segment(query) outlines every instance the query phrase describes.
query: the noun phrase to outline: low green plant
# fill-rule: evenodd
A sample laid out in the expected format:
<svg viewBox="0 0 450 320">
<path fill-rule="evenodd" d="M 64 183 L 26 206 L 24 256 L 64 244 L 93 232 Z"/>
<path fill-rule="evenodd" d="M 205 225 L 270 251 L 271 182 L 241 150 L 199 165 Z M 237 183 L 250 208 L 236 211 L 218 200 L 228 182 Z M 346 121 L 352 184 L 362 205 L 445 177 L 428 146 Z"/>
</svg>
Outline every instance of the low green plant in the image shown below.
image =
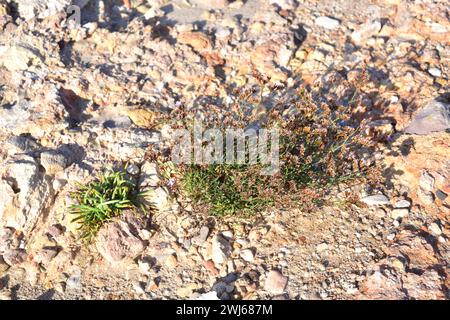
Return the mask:
<svg viewBox="0 0 450 320">
<path fill-rule="evenodd" d="M 252 215 L 271 208 L 293 208 L 312 209 L 327 202 L 338 187 L 348 187 L 365 181 L 369 183 L 376 180 L 377 168 L 366 165 L 362 158 L 371 154 L 372 142 L 364 133 L 363 124 L 351 120 L 351 109 L 347 107 L 318 104 L 305 90 L 300 90 L 289 101 L 277 104 L 265 115 L 265 119 L 257 119 L 264 129 L 277 128 L 280 134 L 280 169 L 275 175 L 267 176 L 261 175 L 261 164 L 181 164 L 176 167 L 174 190 L 176 194 L 182 195 L 192 200 L 197 210 L 218 216 L 239 215 Z M 236 128 L 244 128 L 256 120 L 245 116 L 242 106 L 254 102 L 247 98 L 244 104 L 238 100 L 232 108 L 236 112 L 216 121 L 210 121 L 211 127 L 226 129 L 222 124 Z M 183 111 L 182 117 L 186 118 L 190 115 Z M 252 96 L 250 92 L 246 97 Z"/>
<path fill-rule="evenodd" d="M 203 204 L 207 206 L 211 214 L 220 216 L 225 215 L 234 215 L 239 213 L 247 215 L 261 210 L 273 204 L 274 199 L 264 192 L 262 180 L 258 183 L 254 178 L 265 179 L 255 172 L 256 166 L 252 166 L 239 164 L 213 164 L 204 166 L 196 165 L 191 165 L 183 169 L 183 176 L 181 180 L 181 187 L 194 202 L 198 204 Z"/>
<path fill-rule="evenodd" d="M 70 213 L 76 216 L 71 222 L 77 222 L 81 233 L 80 237 L 85 240 L 89 241 L 95 236 L 102 225 L 106 222 L 120 215 L 125 209 L 136 210 L 143 206 L 139 198 L 144 194 L 138 193 L 135 183 L 128 178 L 125 171 L 118 170 L 101 174 L 92 181 L 86 184 L 78 184 L 76 191 L 72 193 L 72 198 L 78 203 L 70 206 Z"/>
</svg>

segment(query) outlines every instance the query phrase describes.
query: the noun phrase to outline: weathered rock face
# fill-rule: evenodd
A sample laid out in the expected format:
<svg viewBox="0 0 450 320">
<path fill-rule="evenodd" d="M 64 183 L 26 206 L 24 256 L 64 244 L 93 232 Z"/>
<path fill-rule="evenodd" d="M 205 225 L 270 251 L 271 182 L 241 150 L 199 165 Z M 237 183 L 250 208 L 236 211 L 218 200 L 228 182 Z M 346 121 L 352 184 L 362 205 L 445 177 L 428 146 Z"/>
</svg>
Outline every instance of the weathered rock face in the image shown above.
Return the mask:
<svg viewBox="0 0 450 320">
<path fill-rule="evenodd" d="M 26 20 L 29 20 L 37 17 L 42 19 L 55 14 L 62 11 L 65 11 L 66 9 L 73 1 L 69 0 L 16 0 L 17 6 L 18 11 L 20 16 Z"/>
<path fill-rule="evenodd" d="M 42 165 L 46 171 L 46 173 L 51 175 L 61 171 L 65 169 L 69 164 L 69 159 L 63 154 L 59 152 L 53 151 L 48 151 L 41 153 L 40 160 Z"/>
<path fill-rule="evenodd" d="M 12 104 L 11 108 L 0 108 L 0 126 L 6 131 L 18 135 L 25 133 L 29 133 L 35 137 L 42 137 L 47 133 L 58 128 L 61 129 L 68 126 L 67 120 L 68 115 L 63 105 L 60 101 L 57 87 L 53 84 L 49 85 L 43 85 L 37 82 L 33 85 L 35 90 L 42 90 L 40 96 L 30 97 L 34 100 L 22 99 Z M 28 85 L 24 85 L 24 89 L 28 89 Z"/>
<path fill-rule="evenodd" d="M 16 71 L 20 71 L 28 69 L 32 65 L 37 65 L 42 63 L 42 58 L 39 52 L 34 48 L 25 44 L 18 44 L 7 48 L 4 53 L 0 55 L 0 65 L 3 65 L 7 69 L 12 72 Z"/>
<path fill-rule="evenodd" d="M 0 181 L 0 195 L 1 199 L 0 210 L 0 223 L 5 226 L 14 228 L 22 231 L 25 233 L 29 232 L 35 225 L 38 220 L 48 207 L 52 199 L 53 193 L 51 186 L 40 170 L 39 165 L 32 157 L 22 155 L 14 158 L 5 164 L 2 173 L 2 178 Z"/>
<path fill-rule="evenodd" d="M 282 275 L 279 271 L 273 270 L 268 273 L 265 284 L 264 288 L 269 292 L 272 294 L 282 294 L 284 291 L 286 287 L 288 282 L 288 278 Z"/>
<path fill-rule="evenodd" d="M 373 273 L 366 278 L 361 285 L 361 298 L 378 299 L 441 299 L 445 298 L 445 293 L 441 290 L 445 283 L 445 271 L 439 272 L 440 267 L 444 271 L 445 258 L 440 256 L 439 252 L 434 250 L 433 246 L 428 243 L 426 238 L 407 230 L 403 230 L 400 234 L 396 243 L 388 249 L 387 253 L 389 257 L 377 263 Z"/>
<path fill-rule="evenodd" d="M 414 203 L 422 204 L 429 212 L 446 212 L 445 204 L 448 205 L 449 198 L 440 201 L 437 195 L 441 192 L 448 192 L 447 186 L 450 185 L 450 164 L 448 156 L 448 151 L 450 147 L 450 134 L 445 132 L 438 132 L 425 135 L 403 135 L 393 142 L 388 150 L 388 154 L 384 161 L 388 172 L 393 172 L 392 182 L 407 187 Z M 403 161 L 398 161 L 398 155 L 402 155 Z"/>
<path fill-rule="evenodd" d="M 137 234 L 137 228 L 142 228 L 145 226 L 134 217 L 132 213 L 127 213 L 124 220 L 109 223 L 103 226 L 97 235 L 96 246 L 101 255 L 108 261 L 112 263 L 121 261 L 128 258 L 136 258 L 145 248 L 145 242 L 141 240 Z"/>
</svg>

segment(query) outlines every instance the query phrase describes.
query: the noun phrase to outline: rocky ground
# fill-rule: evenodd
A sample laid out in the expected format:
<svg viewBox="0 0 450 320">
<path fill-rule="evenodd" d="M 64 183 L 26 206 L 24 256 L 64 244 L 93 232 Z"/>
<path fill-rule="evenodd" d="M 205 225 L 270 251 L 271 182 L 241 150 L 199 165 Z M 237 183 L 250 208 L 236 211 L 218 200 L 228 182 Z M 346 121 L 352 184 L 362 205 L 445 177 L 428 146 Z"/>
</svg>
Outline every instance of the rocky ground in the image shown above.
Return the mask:
<svg viewBox="0 0 450 320">
<path fill-rule="evenodd" d="M 449 73 L 450 47 L 449 7 L 447 1 L 415 0 L 342 1 L 286 0 L 193 0 L 175 1 L 155 0 L 109 1 L 75 1 L 81 8 L 81 27 L 63 13 L 70 0 L 21 1 L 0 0 L 0 299 L 166 299 L 185 298 L 256 299 L 448 299 L 449 287 L 450 136 Z M 361 119 L 370 119 L 370 132 L 379 142 L 379 152 L 373 156 L 383 168 L 384 187 L 374 191 L 362 185 L 354 195 L 360 200 L 350 207 L 325 207 L 313 213 L 275 210 L 250 219 L 238 218 L 219 219 L 202 215 L 176 202 L 166 187 L 159 185 L 158 167 L 146 158 L 146 149 L 166 143 L 168 127 L 155 116 L 182 104 L 200 110 L 226 109 L 233 98 L 228 88 L 249 86 L 256 82 L 254 70 L 287 89 L 303 84 L 317 89 L 319 99 L 349 104 L 348 83 L 359 78 L 361 102 L 354 114 Z M 84 182 L 106 166 L 125 162 L 142 187 L 153 189 L 157 210 L 148 222 L 128 214 L 106 225 L 91 245 L 82 244 L 68 210 L 75 182 Z"/>
</svg>

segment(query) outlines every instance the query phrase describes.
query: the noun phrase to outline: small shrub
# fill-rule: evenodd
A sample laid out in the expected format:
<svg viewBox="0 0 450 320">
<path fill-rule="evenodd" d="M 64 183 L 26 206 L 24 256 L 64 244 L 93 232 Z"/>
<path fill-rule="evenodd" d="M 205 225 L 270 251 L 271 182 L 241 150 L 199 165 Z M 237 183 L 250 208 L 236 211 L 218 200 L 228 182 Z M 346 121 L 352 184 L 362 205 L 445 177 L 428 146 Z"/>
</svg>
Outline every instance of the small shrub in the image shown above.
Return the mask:
<svg viewBox="0 0 450 320">
<path fill-rule="evenodd" d="M 255 118 L 253 114 L 246 111 L 250 105 L 253 110 L 260 109 L 257 100 L 255 90 L 237 93 L 240 98 L 231 108 L 234 112 L 219 116 L 215 113 L 213 119 L 209 119 L 210 127 L 226 129 L 230 127 L 245 128 L 252 123 L 259 123 L 260 127 L 268 129 L 276 127 L 280 133 L 280 171 L 272 176 L 260 175 L 262 164 L 212 164 L 208 165 L 192 164 L 180 164 L 176 169 L 172 185 L 175 194 L 183 195 L 192 200 L 197 210 L 201 210 L 219 216 L 243 214 L 250 215 L 272 208 L 294 208 L 311 209 L 328 202 L 339 187 L 349 187 L 355 184 L 365 182 L 376 182 L 377 168 L 366 164 L 363 159 L 371 154 L 373 145 L 371 141 L 363 132 L 364 123 L 353 122 L 351 118 L 351 108 L 317 103 L 305 89 L 299 89 L 297 93 L 285 102 L 277 103 L 260 118 Z M 191 115 L 182 110 L 180 119 L 186 124 L 192 123 Z M 167 162 L 167 155 L 160 158 L 161 162 Z"/>
<path fill-rule="evenodd" d="M 72 221 L 80 224 L 79 229 L 81 232 L 81 238 L 89 241 L 95 236 L 102 225 L 106 222 L 120 215 L 124 209 L 128 209 L 135 210 L 141 206 L 139 198 L 142 194 L 137 193 L 137 189 L 135 183 L 128 179 L 125 171 L 113 171 L 100 175 L 92 181 L 84 185 L 79 183 L 76 191 L 72 193 L 72 197 L 78 202 L 70 207 L 70 212 L 76 216 Z"/>
</svg>

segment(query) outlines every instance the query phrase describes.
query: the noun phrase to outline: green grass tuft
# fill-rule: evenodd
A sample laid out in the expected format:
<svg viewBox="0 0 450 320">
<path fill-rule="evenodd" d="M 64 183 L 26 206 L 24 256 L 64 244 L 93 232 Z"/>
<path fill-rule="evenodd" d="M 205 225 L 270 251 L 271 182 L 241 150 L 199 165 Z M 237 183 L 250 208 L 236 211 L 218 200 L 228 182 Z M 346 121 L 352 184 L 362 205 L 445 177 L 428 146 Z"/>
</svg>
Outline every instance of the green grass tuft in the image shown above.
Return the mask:
<svg viewBox="0 0 450 320">
<path fill-rule="evenodd" d="M 70 212 L 76 216 L 72 221 L 80 224 L 79 229 L 81 233 L 80 237 L 85 240 L 89 241 L 95 236 L 102 225 L 106 222 L 120 215 L 125 209 L 136 210 L 140 205 L 139 197 L 143 194 L 137 193 L 137 189 L 135 183 L 128 179 L 125 171 L 114 171 L 99 175 L 97 178 L 85 185 L 79 183 L 76 191 L 72 193 L 72 197 L 78 202 L 70 207 Z"/>
</svg>

